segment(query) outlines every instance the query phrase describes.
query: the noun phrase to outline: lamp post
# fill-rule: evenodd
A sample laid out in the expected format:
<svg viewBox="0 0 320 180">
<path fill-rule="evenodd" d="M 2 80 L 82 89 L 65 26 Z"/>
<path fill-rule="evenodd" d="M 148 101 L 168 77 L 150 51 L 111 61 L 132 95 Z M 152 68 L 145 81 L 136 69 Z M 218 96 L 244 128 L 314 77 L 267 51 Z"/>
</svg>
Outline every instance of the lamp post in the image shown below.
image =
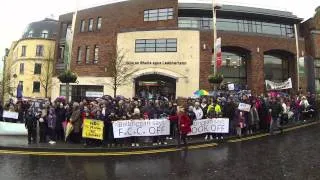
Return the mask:
<svg viewBox="0 0 320 180">
<path fill-rule="evenodd" d="M 213 32 L 213 54 L 212 65 L 214 68 L 214 75 L 218 74 L 217 73 L 217 67 L 216 63 L 217 57 L 216 59 L 217 54 L 216 45 L 217 36 L 216 21 L 216 15 L 217 9 L 219 9 L 223 6 L 218 4 L 217 5 L 216 0 L 212 0 L 213 17 L 212 20 L 213 20 L 212 24 Z"/>
</svg>

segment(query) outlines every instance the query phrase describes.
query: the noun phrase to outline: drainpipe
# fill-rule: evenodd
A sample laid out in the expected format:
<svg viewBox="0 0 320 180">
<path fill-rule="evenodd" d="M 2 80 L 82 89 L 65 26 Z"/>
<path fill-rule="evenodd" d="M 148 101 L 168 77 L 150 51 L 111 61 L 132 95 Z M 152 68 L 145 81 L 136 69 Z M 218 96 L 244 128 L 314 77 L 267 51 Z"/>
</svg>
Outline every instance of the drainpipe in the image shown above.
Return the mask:
<svg viewBox="0 0 320 180">
<path fill-rule="evenodd" d="M 297 75 L 297 91 L 299 91 L 300 84 L 299 69 L 299 56 L 300 58 L 299 49 L 299 39 L 297 27 L 297 24 L 294 24 L 295 37 L 296 43 L 296 59 L 297 67 L 296 71 Z"/>
</svg>

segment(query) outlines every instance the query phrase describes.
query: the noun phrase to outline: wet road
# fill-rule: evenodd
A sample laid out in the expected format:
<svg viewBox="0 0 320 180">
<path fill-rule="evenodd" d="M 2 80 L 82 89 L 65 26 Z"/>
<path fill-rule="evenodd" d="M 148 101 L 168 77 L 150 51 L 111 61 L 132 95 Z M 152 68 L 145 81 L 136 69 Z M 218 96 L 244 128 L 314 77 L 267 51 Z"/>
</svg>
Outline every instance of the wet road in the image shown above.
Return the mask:
<svg viewBox="0 0 320 180">
<path fill-rule="evenodd" d="M 190 179 L 194 180 L 203 179 L 274 179 L 307 180 L 320 179 L 320 123 L 313 126 L 287 133 L 283 135 L 279 135 L 243 142 L 222 144 L 217 147 L 203 149 L 146 155 L 114 157 L 53 157 L 31 156 L 9 155 L 0 155 L 0 179 L 3 180 L 41 180 L 83 180 L 136 179 L 181 179 L 185 180 Z"/>
</svg>

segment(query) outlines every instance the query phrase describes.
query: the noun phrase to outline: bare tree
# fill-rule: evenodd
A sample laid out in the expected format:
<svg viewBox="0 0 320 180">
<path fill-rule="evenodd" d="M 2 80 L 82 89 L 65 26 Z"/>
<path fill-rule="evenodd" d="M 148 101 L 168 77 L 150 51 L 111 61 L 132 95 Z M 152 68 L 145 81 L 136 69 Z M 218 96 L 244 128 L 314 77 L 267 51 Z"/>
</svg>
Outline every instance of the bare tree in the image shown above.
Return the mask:
<svg viewBox="0 0 320 180">
<path fill-rule="evenodd" d="M 48 98 L 48 94 L 50 89 L 52 88 L 53 84 L 52 80 L 53 74 L 54 73 L 53 70 L 54 52 L 54 48 L 50 47 L 46 50 L 48 51 L 47 56 L 43 61 L 42 59 L 41 68 L 41 75 L 39 75 L 38 80 L 39 78 L 40 86 L 44 89 L 45 93 L 45 98 Z"/>
<path fill-rule="evenodd" d="M 4 65 L 3 79 L 1 85 L 2 83 L 3 102 L 5 99 L 5 97 L 12 97 L 14 96 L 14 92 L 16 88 L 15 88 L 13 83 L 12 82 L 14 77 L 15 79 L 17 75 L 13 73 L 15 72 L 13 71 L 12 70 L 12 60 L 5 60 Z"/>
<path fill-rule="evenodd" d="M 116 48 L 112 49 L 114 50 L 109 54 L 109 62 L 108 71 L 107 71 L 111 77 L 112 78 L 110 83 L 106 84 L 113 89 L 113 94 L 115 98 L 117 95 L 117 91 L 119 87 L 124 86 L 128 84 L 131 77 L 131 76 L 138 70 L 131 65 L 129 65 L 125 60 L 125 55 L 127 54 L 124 50 L 119 50 L 117 46 Z"/>
</svg>

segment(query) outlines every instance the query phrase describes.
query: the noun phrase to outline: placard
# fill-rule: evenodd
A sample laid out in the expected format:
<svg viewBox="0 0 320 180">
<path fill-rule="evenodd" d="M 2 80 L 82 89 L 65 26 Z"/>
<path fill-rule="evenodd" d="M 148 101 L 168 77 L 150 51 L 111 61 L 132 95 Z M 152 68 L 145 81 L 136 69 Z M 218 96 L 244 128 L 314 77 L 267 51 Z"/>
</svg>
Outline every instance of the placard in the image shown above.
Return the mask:
<svg viewBox="0 0 320 180">
<path fill-rule="evenodd" d="M 240 103 L 238 107 L 239 110 L 243 111 L 250 112 L 251 106 L 250 104 Z"/>
<path fill-rule="evenodd" d="M 199 135 L 199 134 L 212 133 L 229 133 L 229 119 L 227 118 L 212 118 L 214 119 L 210 119 L 196 120 L 194 121 L 192 126 L 191 127 L 192 132 L 188 134 L 188 136 Z"/>
<path fill-rule="evenodd" d="M 17 112 L 3 111 L 3 118 L 9 118 L 14 119 L 18 119 L 18 113 Z"/>
<path fill-rule="evenodd" d="M 83 123 L 83 128 L 82 137 L 87 138 L 103 140 L 103 136 L 104 122 L 99 120 L 85 119 Z"/>
<path fill-rule="evenodd" d="M 166 119 L 154 119 L 150 120 L 130 120 L 114 121 L 113 124 L 113 128 L 114 138 L 138 137 L 147 136 L 155 136 L 170 135 L 170 121 Z"/>
</svg>

